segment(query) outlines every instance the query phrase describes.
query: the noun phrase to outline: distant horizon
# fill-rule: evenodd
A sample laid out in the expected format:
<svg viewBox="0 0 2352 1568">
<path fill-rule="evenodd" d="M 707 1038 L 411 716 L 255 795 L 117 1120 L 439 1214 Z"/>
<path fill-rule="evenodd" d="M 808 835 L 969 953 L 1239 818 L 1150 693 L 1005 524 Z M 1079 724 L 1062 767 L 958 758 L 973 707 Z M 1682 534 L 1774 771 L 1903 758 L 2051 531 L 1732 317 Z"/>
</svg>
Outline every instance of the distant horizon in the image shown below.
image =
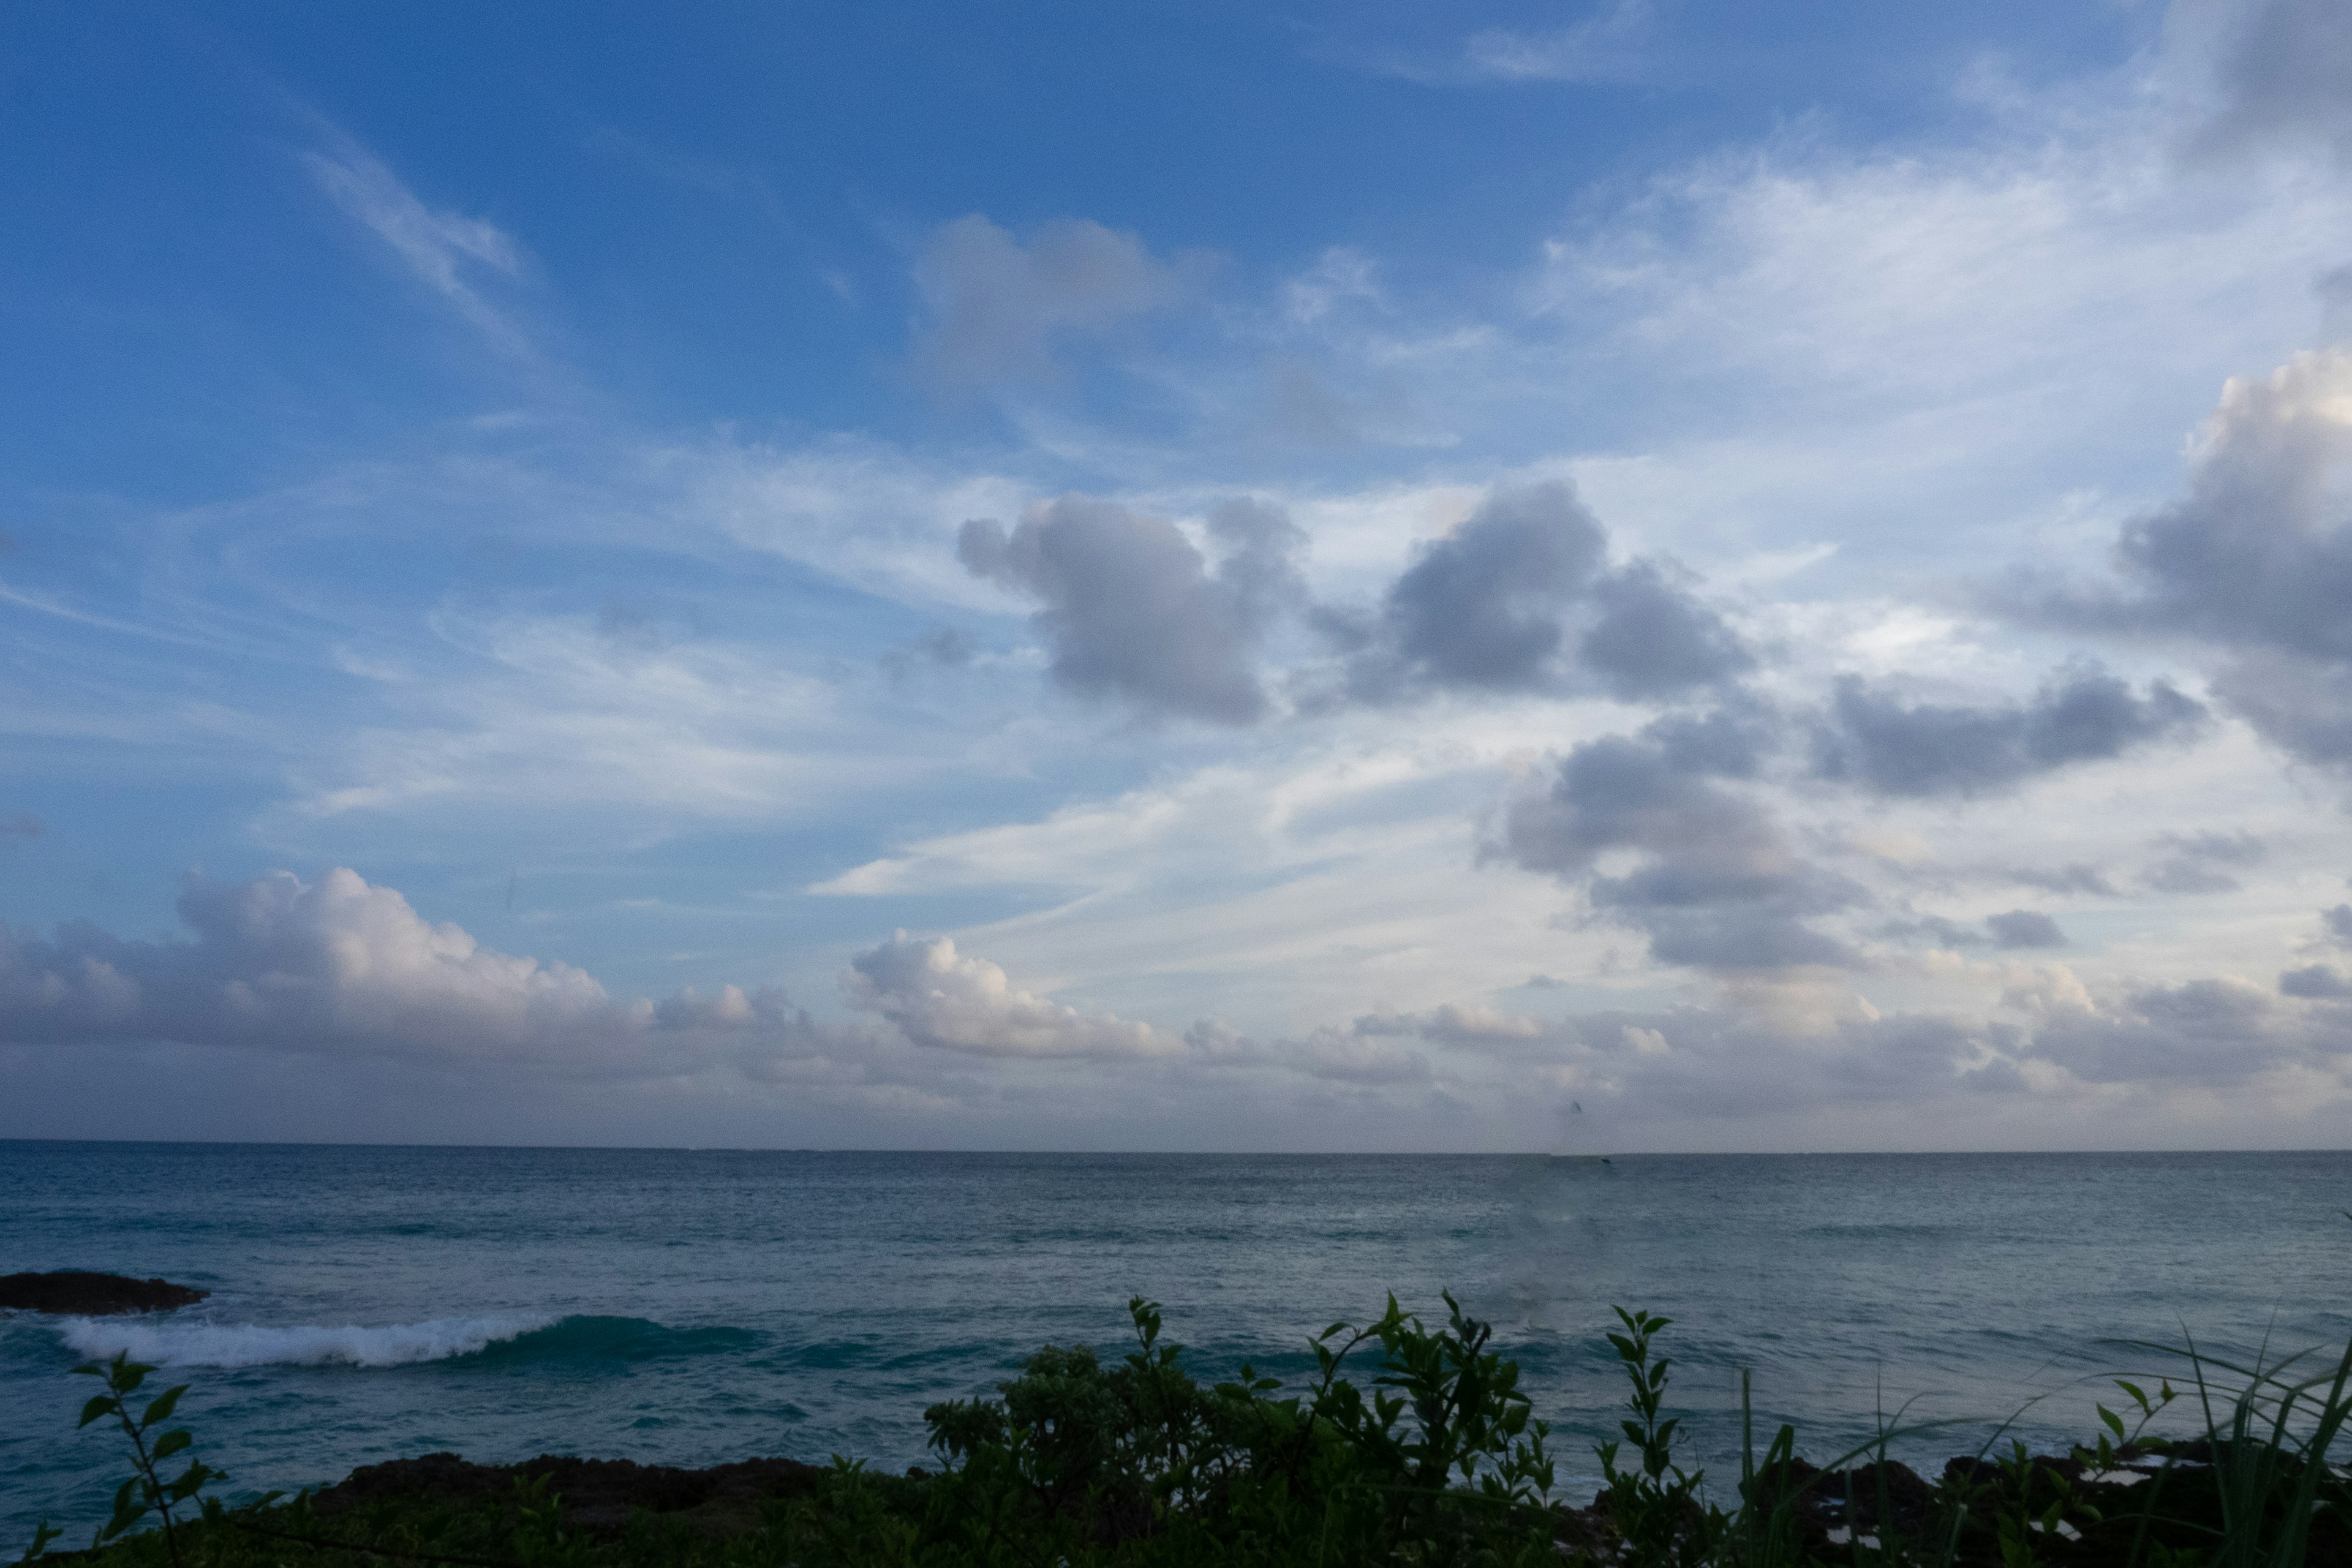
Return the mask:
<svg viewBox="0 0 2352 1568">
<path fill-rule="evenodd" d="M 2047 1158 L 2117 1158 L 2144 1156 L 2352 1154 L 2352 1148 L 2322 1146 L 2219 1148 L 1801 1150 L 1616 1150 L 1602 1153 L 1570 1153 L 1554 1151 L 1476 1151 L 1108 1149 L 740 1146 L 737 1145 L 512 1144 L 191 1139 L 0 1137 L 0 1145 L 126 1145 L 191 1148 L 413 1150 L 424 1152 L 803 1154 L 1049 1157 L 1125 1159 L 1232 1159 L 1559 1160 L 1604 1162 L 1621 1159 Z"/>
<path fill-rule="evenodd" d="M 1107 9 L 1016 4 L 579 16 L 546 0 L 375 12 L 110 0 L 0 15 L 8 146 L 0 447 L 0 1132 L 474 1146 L 1073 1149 L 2237 1149 L 2352 1145 L 2352 33 L 2337 0 L 1805 9 L 1593 0 Z"/>
</svg>

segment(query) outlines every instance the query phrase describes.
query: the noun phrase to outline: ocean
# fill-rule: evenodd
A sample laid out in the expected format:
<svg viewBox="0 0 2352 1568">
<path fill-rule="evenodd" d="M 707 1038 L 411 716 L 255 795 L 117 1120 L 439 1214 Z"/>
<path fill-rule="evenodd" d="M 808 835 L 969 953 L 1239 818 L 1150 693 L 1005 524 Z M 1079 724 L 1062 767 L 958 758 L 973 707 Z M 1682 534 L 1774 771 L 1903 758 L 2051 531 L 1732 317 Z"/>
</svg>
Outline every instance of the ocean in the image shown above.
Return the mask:
<svg viewBox="0 0 2352 1568">
<path fill-rule="evenodd" d="M 0 1552 L 13 1556 L 43 1514 L 69 1525 L 68 1546 L 105 1516 L 120 1436 L 73 1426 L 92 1384 L 68 1370 L 124 1348 L 192 1385 L 179 1414 L 236 1495 L 334 1482 L 356 1466 L 445 1448 L 492 1462 L 563 1452 L 698 1466 L 755 1455 L 856 1456 L 892 1468 L 924 1462 L 922 1407 L 988 1390 L 1040 1343 L 1081 1342 L 1115 1355 L 1127 1339 L 1129 1296 L 1156 1299 L 1198 1373 L 1221 1378 L 1244 1360 L 1296 1384 L 1310 1366 L 1306 1339 L 1333 1321 L 1375 1318 L 1391 1290 L 1409 1310 L 1443 1315 L 1442 1289 L 1495 1325 L 1561 1457 L 1562 1489 L 1581 1500 L 1598 1479 L 1591 1443 L 1613 1432 L 1623 1381 L 1604 1338 L 1614 1303 L 1669 1315 L 1670 1405 L 1688 1416 L 1689 1464 L 1736 1476 L 1740 1372 L 1751 1373 L 1759 1439 L 1785 1419 L 1817 1460 L 1869 1436 L 1879 1418 L 1952 1424 L 1896 1440 L 1896 1456 L 1930 1465 L 1978 1447 L 2002 1423 L 2038 1447 L 2086 1436 L 2111 1376 L 2183 1372 L 2145 1340 L 2236 1354 L 2343 1344 L 2352 1330 L 2352 1154 L 2336 1152 L 1931 1156 L 1301 1157 L 399 1148 L 0 1142 L 0 1271 L 93 1268 L 209 1289 L 202 1305 L 166 1316 L 84 1320 L 0 1311 Z"/>
</svg>

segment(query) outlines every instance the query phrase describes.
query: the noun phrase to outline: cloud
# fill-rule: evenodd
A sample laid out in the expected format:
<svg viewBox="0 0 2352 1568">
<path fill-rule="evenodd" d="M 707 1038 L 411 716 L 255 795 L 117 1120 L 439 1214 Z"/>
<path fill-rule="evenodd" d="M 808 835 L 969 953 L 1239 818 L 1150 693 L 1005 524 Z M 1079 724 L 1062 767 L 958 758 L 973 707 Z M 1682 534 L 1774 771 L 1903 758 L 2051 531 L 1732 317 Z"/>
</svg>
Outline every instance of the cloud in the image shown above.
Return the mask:
<svg viewBox="0 0 2352 1568">
<path fill-rule="evenodd" d="M 1892 924 L 1883 933 L 1896 939 L 1921 938 L 1944 948 L 1998 947 L 2006 950 L 2057 948 L 2067 945 L 2067 939 L 2051 916 L 2038 911 L 2017 910 L 1988 916 L 1977 926 L 1965 925 L 1944 917 L 1932 916 Z"/>
<path fill-rule="evenodd" d="M 525 1064 L 585 1076 L 653 1077 L 698 1071 L 722 1058 L 806 1053 L 822 1043 L 818 1027 L 773 991 L 682 992 L 664 1002 L 614 999 L 583 970 L 487 949 L 457 925 L 423 921 L 398 892 L 339 868 L 307 884 L 283 870 L 236 884 L 189 876 L 176 905 L 188 936 L 155 942 L 120 940 L 85 923 L 62 927 L 50 941 L 0 923 L 0 1040 L 56 1044 L 149 1040 L 333 1056 L 377 1056 L 478 1066 Z"/>
<path fill-rule="evenodd" d="M 2322 912 L 2323 921 L 2330 940 L 2339 946 L 2352 947 L 2352 904 L 2339 904 Z"/>
<path fill-rule="evenodd" d="M 1227 552 L 1213 572 L 1197 547 L 1172 523 L 1108 502 L 1070 495 L 1035 509 L 1009 532 L 992 520 L 967 522 L 957 545 L 966 569 L 1043 604 L 1034 620 L 1051 648 L 1051 674 L 1061 686 L 1087 697 L 1123 699 L 1145 713 L 1236 725 L 1255 722 L 1268 708 L 1255 658 L 1276 617 L 1304 597 L 1291 560 L 1304 538 L 1279 510 L 1249 500 L 1231 502 L 1212 513 L 1207 527 Z"/>
<path fill-rule="evenodd" d="M 2073 863 L 2053 868 L 2021 867 L 2000 868 L 1990 874 L 2000 879 L 2053 893 L 2113 897 L 2117 890 L 2111 881 L 2096 868 L 2084 863 Z"/>
<path fill-rule="evenodd" d="M 900 931 L 890 941 L 856 954 L 842 983 L 852 1004 L 884 1016 L 919 1046 L 999 1058 L 1163 1058 L 1184 1053 L 1183 1040 L 1109 1015 L 1087 1014 L 1013 987 L 1003 969 L 984 959 L 960 954 L 951 938 L 916 940 Z"/>
<path fill-rule="evenodd" d="M 1686 574 L 1665 563 L 1641 561 L 1610 571 L 1605 531 L 1567 482 L 1494 489 L 1462 525 L 1428 545 L 1387 590 L 1375 618 L 1339 626 L 1361 645 L 1348 661 L 1348 689 L 1360 698 L 1381 701 L 1439 689 L 1504 693 L 1598 689 L 1622 700 L 1655 700 L 1729 679 L 1750 668 L 1753 660 L 1721 618 L 1690 594 Z"/>
<path fill-rule="evenodd" d="M 918 357 L 943 383 L 965 387 L 1052 375 L 1056 346 L 1071 339 L 1100 335 L 1128 321 L 1166 308 L 1191 293 L 1209 264 L 1204 253 L 1186 253 L 1167 263 L 1153 258 L 1138 237 L 1082 219 L 1059 219 L 1035 229 L 1025 244 L 982 216 L 971 215 L 942 225 L 930 235 L 914 266 L 914 280 L 928 317 L 919 332 Z"/>
<path fill-rule="evenodd" d="M 2163 681 L 2153 682 L 2145 697 L 2135 697 L 2125 682 L 2105 674 L 2081 673 L 2045 685 L 2029 703 L 1976 707 L 1906 703 L 1889 693 L 1872 690 L 1858 676 L 1841 677 L 1831 707 L 1815 728 L 1812 765 L 1817 777 L 1856 784 L 1876 794 L 1897 796 L 1971 795 L 2001 790 L 2074 763 L 2116 758 L 2133 747 L 2188 732 L 2205 716 L 2203 707 Z"/>
<path fill-rule="evenodd" d="M 2213 100 L 2191 143 L 2200 153 L 2239 153 L 2274 143 L 2330 146 L 2339 160 L 2352 161 L 2352 105 L 2344 86 L 2352 77 L 2352 33 L 2336 0 L 2189 0 L 2177 7 L 2169 26 L 2212 62 Z"/>
<path fill-rule="evenodd" d="M 2158 847 L 2172 851 L 2146 875 L 2147 884 L 2155 890 L 2179 894 L 2197 894 L 2235 891 L 2242 886 L 2238 879 L 2217 868 L 2250 868 L 2266 858 L 2267 847 L 2259 837 L 2248 832 L 2205 831 L 2188 835 L 2164 835 L 2155 841 Z"/>
<path fill-rule="evenodd" d="M 1758 774 L 1769 740 L 1756 716 L 1720 710 L 1704 718 L 1673 717 L 1632 734 L 1582 742 L 1561 762 L 1549 784 L 1508 803 L 1491 855 L 1582 887 L 1597 915 L 1643 931 L 1658 962 L 1733 971 L 1860 962 L 1853 949 L 1809 923 L 1812 919 L 1864 900 L 1858 885 L 1801 859 L 1762 800 L 1738 786 Z M 1602 858 L 1629 854 L 1633 862 L 1619 875 L 1601 870 Z"/>
<path fill-rule="evenodd" d="M 2352 980 L 2331 965 L 2319 963 L 2281 973 L 2278 983 L 2280 991 L 2289 996 L 2317 1000 L 2352 999 Z"/>
<path fill-rule="evenodd" d="M 2068 940 L 2054 921 L 2044 912 L 2017 910 L 1986 917 L 1985 924 L 1999 947 L 2011 950 L 2055 948 L 2066 945 Z"/>
<path fill-rule="evenodd" d="M 1642 75 L 1652 16 L 1648 0 L 1616 0 L 1592 15 L 1565 27 L 1536 33 L 1493 27 L 1472 35 L 1464 47 L 1461 70 L 1470 77 L 1517 82 L 1597 83 L 1629 80 Z"/>
<path fill-rule="evenodd" d="M 2352 1037 L 2301 1009 L 2287 1007 L 2244 980 L 2223 977 L 2131 988 L 2110 1003 L 2055 1006 L 2044 1010 L 2032 1033 L 2032 1052 L 2088 1083 L 2177 1083 L 2213 1087 L 2234 1085 L 2279 1067 L 2340 1059 L 2352 1046 Z"/>
<path fill-rule="evenodd" d="M 924 668 L 956 668 L 971 664 L 978 651 L 972 640 L 958 627 L 941 627 L 886 651 L 877 660 L 884 671 L 895 680 L 906 681 Z"/>
<path fill-rule="evenodd" d="M 1647 0 L 1607 0 L 1591 14 L 1564 26 L 1545 29 L 1485 28 L 1470 36 L 1452 56 L 1392 55 L 1367 63 L 1382 74 L 1431 84 L 1494 82 L 1596 84 L 1635 80 L 1646 74 L 1654 11 Z"/>
<path fill-rule="evenodd" d="M 2218 655 L 2211 685 L 2216 695 L 2273 742 L 2305 762 L 2337 770 L 2352 767 L 2352 619 L 2342 607 L 2352 601 L 2352 352 L 2302 353 L 2266 377 L 2231 379 L 2197 443 L 2187 496 L 2126 524 L 2115 546 L 2120 585 L 2093 591 L 2028 589 L 2018 597 L 2028 614 L 2074 628 L 2184 638 Z"/>
<path fill-rule="evenodd" d="M 497 344 L 512 352 L 524 347 L 520 333 L 474 289 L 467 274 L 477 266 L 506 277 L 519 276 L 523 265 L 520 250 L 506 233 L 487 221 L 429 207 L 381 161 L 351 139 L 338 136 L 328 150 L 305 151 L 299 157 L 323 192 L 343 211 L 383 240 L 415 277 L 439 294 Z"/>
</svg>

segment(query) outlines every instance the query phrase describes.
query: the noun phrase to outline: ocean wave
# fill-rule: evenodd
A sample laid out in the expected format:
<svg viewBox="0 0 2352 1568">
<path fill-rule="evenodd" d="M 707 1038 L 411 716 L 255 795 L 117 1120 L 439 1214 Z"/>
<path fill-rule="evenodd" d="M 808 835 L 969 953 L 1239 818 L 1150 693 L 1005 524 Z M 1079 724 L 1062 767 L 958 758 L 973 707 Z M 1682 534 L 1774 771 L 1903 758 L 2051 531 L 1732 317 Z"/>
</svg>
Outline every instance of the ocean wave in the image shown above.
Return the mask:
<svg viewBox="0 0 2352 1568">
<path fill-rule="evenodd" d="M 738 1328 L 673 1329 L 645 1319 L 588 1315 L 517 1315 L 436 1319 L 411 1324 L 278 1327 L 182 1321 L 161 1323 L 110 1318 L 69 1318 L 55 1323 L 55 1330 L 72 1350 L 96 1358 L 126 1352 L 134 1360 L 161 1366 L 236 1368 L 278 1364 L 388 1367 L 467 1358 L 488 1368 L 520 1363 L 624 1363 L 678 1356 L 745 1352 L 763 1344 L 765 1336 Z"/>
<path fill-rule="evenodd" d="M 549 1327 L 557 1321 L 548 1316 L 509 1315 L 475 1318 L 441 1318 L 411 1324 L 275 1327 L 247 1324 L 172 1323 L 155 1324 L 111 1319 L 69 1318 L 56 1327 L 67 1345 L 84 1355 L 104 1358 L 125 1352 L 133 1360 L 161 1366 L 239 1368 L 269 1364 L 395 1366 L 468 1355 Z"/>
</svg>

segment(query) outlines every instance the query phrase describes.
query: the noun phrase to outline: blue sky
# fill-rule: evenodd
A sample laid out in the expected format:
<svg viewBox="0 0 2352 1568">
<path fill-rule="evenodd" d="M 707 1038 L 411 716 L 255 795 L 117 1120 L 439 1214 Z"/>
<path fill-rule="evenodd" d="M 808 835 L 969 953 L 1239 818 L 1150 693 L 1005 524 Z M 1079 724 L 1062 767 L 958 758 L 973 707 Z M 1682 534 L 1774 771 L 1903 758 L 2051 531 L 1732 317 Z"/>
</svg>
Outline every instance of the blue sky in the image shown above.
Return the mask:
<svg viewBox="0 0 2352 1568">
<path fill-rule="evenodd" d="M 2352 31 L 2319 0 L 1783 10 L 1627 1 L 1598 6 L 408 8 L 381 16 L 273 5 L 16 7 L 0 24 L 0 1134 L 1149 1148 L 1959 1148 L 2336 1143 L 2352 1114 L 2352 116 L 2336 90 Z"/>
</svg>

